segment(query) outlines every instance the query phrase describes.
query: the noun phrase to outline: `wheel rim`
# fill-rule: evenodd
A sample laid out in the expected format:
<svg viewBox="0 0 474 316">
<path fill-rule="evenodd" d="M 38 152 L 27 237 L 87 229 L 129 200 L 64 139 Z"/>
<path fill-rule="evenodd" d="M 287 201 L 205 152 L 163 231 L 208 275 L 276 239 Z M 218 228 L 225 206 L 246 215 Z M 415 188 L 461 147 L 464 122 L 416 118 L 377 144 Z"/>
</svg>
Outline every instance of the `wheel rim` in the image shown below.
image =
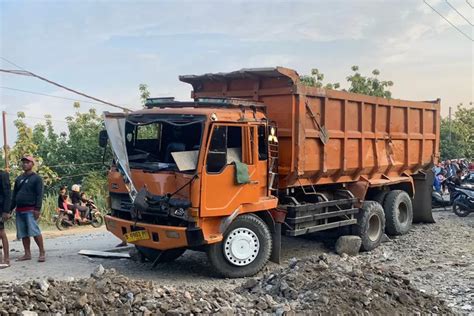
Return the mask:
<svg viewBox="0 0 474 316">
<path fill-rule="evenodd" d="M 398 209 L 398 220 L 400 223 L 404 223 L 407 222 L 408 218 L 408 208 L 406 204 L 404 203 L 400 203 Z"/>
<path fill-rule="evenodd" d="M 381 233 L 381 222 L 380 218 L 376 215 L 372 215 L 369 219 L 368 236 L 371 241 L 377 241 Z"/>
<path fill-rule="evenodd" d="M 224 242 L 224 253 L 227 260 L 231 263 L 237 266 L 244 266 L 249 264 L 253 262 L 257 257 L 260 247 L 259 240 L 256 234 L 252 230 L 245 228 L 238 228 L 231 231 L 228 235 Z"/>
<path fill-rule="evenodd" d="M 461 205 L 456 204 L 454 205 L 453 206 L 453 210 L 455 214 L 465 215 L 465 214 L 469 212 L 465 210 L 464 210 L 459 206 Z"/>
</svg>

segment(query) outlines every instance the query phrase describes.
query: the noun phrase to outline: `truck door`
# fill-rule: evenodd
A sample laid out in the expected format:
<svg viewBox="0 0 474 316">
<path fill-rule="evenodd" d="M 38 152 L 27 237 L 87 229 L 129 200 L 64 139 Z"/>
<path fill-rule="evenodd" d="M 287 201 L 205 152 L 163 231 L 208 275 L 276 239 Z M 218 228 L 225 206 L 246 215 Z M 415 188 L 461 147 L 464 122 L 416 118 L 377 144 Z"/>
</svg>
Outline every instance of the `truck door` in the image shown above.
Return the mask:
<svg viewBox="0 0 474 316">
<path fill-rule="evenodd" d="M 258 153 L 256 148 L 257 142 L 257 131 L 255 126 L 215 123 L 211 128 L 211 132 L 210 139 L 208 143 L 202 178 L 201 213 L 201 217 L 218 216 L 224 216 L 229 215 L 242 204 L 258 202 L 259 198 L 259 184 L 257 172 Z M 237 167 L 236 162 L 245 164 L 248 168 L 249 182 L 242 184 L 237 183 L 236 178 Z"/>
</svg>

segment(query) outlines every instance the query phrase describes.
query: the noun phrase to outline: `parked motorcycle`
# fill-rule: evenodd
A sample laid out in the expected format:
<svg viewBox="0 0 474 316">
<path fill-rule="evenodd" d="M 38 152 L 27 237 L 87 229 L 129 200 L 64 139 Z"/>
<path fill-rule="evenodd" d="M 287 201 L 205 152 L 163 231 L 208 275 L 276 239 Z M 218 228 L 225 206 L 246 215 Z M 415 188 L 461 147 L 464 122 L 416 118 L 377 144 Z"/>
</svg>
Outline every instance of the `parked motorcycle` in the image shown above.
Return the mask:
<svg viewBox="0 0 474 316">
<path fill-rule="evenodd" d="M 90 225 L 98 229 L 104 223 L 104 218 L 100 211 L 95 204 L 93 200 L 89 200 L 86 202 L 86 206 L 89 210 L 89 214 L 85 220 L 75 218 L 73 211 L 69 210 L 59 209 L 58 214 L 54 216 L 55 226 L 60 230 L 64 230 L 74 226 L 81 226 Z"/>
<path fill-rule="evenodd" d="M 432 208 L 444 208 L 449 207 L 452 205 L 452 201 L 448 198 L 445 198 L 440 192 L 436 191 L 433 190 L 432 195 Z"/>
<path fill-rule="evenodd" d="M 453 206 L 453 211 L 457 216 L 461 217 L 465 217 L 469 215 L 472 211 L 474 214 L 474 190 L 472 189 L 460 187 L 456 187 L 457 193 L 458 191 L 456 198 L 454 199 Z"/>
</svg>

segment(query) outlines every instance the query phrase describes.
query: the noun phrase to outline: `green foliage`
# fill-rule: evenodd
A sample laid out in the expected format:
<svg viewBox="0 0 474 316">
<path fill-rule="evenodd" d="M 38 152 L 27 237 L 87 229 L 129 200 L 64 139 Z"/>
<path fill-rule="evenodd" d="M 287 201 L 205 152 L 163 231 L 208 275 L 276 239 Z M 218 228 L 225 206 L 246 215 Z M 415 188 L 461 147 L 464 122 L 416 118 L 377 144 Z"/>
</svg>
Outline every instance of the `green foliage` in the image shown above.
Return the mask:
<svg viewBox="0 0 474 316">
<path fill-rule="evenodd" d="M 32 128 L 28 127 L 24 121 L 25 115 L 22 111 L 17 114 L 18 118 L 14 122 L 15 126 L 17 129 L 17 139 L 13 148 L 10 154 L 11 168 L 11 173 L 13 179 L 22 173 L 21 164 L 20 159 L 25 155 L 34 155 L 36 162 L 35 168 L 38 174 L 42 176 L 45 185 L 51 185 L 59 176 L 45 164 L 43 157 L 38 152 L 40 145 L 40 141 L 44 140 L 42 133 L 44 126 L 38 126 L 34 128 L 34 133 Z"/>
<path fill-rule="evenodd" d="M 107 179 L 104 172 L 102 171 L 96 171 L 89 174 L 83 179 L 82 184 L 82 190 L 88 194 L 89 196 L 98 195 L 102 196 L 107 194 Z"/>
<path fill-rule="evenodd" d="M 98 134 L 104 127 L 104 123 L 100 115 L 99 116 L 94 108 L 84 113 L 80 113 L 80 104 L 76 101 L 73 106 L 77 111 L 73 116 L 67 117 L 68 133 L 56 134 L 50 115 L 45 115 L 45 123 L 40 123 L 31 128 L 24 122 L 25 114 L 19 111 L 18 116 L 14 123 L 17 129 L 17 140 L 10 154 L 12 180 L 21 173 L 20 158 L 27 153 L 33 155 L 37 161 L 36 170 L 43 178 L 47 187 L 47 192 L 55 194 L 60 185 L 70 186 L 76 183 L 80 184 L 86 180 L 91 191 L 96 190 L 101 193 L 105 192 L 104 188 L 106 167 L 102 165 L 103 149 L 98 146 Z"/>
<path fill-rule="evenodd" d="M 452 118 L 451 121 L 447 118 L 443 118 L 441 121 L 440 137 L 441 141 L 440 145 L 441 149 L 441 160 L 460 158 L 474 158 L 474 108 L 465 107 L 463 104 L 459 104 L 456 109 Z M 470 104 L 472 107 L 472 102 Z"/>
<path fill-rule="evenodd" d="M 341 84 L 337 83 L 332 83 L 334 84 L 329 83 L 325 85 L 323 83 L 324 78 L 324 74 L 319 72 L 320 71 L 316 68 L 315 68 L 311 70 L 311 75 L 307 75 L 303 76 L 300 77 L 301 82 L 305 85 L 319 88 L 334 89 L 339 89 Z"/>
<path fill-rule="evenodd" d="M 363 76 L 359 71 L 359 66 L 352 66 L 351 69 L 354 72 L 345 79 L 350 83 L 349 92 L 351 92 L 386 98 L 391 98 L 391 92 L 387 89 L 393 85 L 393 81 L 387 81 L 379 80 L 380 71 L 376 69 L 372 71 L 372 76 Z M 330 84 L 332 83 L 323 84 L 324 74 L 319 72 L 316 68 L 311 70 L 311 75 L 307 76 L 307 75 L 300 77 L 301 82 L 305 85 L 320 88 L 333 89 L 337 89 L 341 88 L 339 83 Z"/>
<path fill-rule="evenodd" d="M 392 81 L 382 81 L 377 78 L 380 73 L 380 71 L 376 69 L 372 71 L 372 77 L 362 76 L 359 72 L 359 66 L 352 66 L 352 70 L 354 73 L 346 78 L 351 85 L 348 91 L 351 92 L 364 94 L 379 97 L 387 98 L 391 98 L 391 92 L 386 89 L 394 85 Z"/>
<path fill-rule="evenodd" d="M 139 86 L 140 98 L 143 106 L 144 106 L 147 100 L 150 96 L 150 93 L 148 89 L 148 85 L 144 84 L 140 84 Z"/>
</svg>

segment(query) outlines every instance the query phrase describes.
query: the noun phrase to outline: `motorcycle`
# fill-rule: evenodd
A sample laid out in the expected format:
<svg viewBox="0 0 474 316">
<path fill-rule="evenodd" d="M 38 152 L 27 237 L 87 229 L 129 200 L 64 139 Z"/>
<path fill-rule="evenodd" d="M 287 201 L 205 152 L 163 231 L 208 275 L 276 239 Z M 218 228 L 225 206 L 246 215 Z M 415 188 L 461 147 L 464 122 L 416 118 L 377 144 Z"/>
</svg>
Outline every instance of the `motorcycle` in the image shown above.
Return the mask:
<svg viewBox="0 0 474 316">
<path fill-rule="evenodd" d="M 64 230 L 74 226 L 81 226 L 90 225 L 95 228 L 99 228 L 104 223 L 104 218 L 100 211 L 95 204 L 93 200 L 88 200 L 85 205 L 89 210 L 87 218 L 83 219 L 77 216 L 70 210 L 58 209 L 58 214 L 54 216 L 54 220 L 56 227 L 60 230 Z"/>
<path fill-rule="evenodd" d="M 453 211 L 457 216 L 462 217 L 467 217 L 472 211 L 474 214 L 474 190 L 472 189 L 460 187 L 456 187 L 457 194 L 454 200 L 453 205 Z"/>
<path fill-rule="evenodd" d="M 440 192 L 432 190 L 432 208 L 444 208 L 448 207 L 452 205 L 452 201 L 449 199 L 444 197 Z"/>
</svg>

